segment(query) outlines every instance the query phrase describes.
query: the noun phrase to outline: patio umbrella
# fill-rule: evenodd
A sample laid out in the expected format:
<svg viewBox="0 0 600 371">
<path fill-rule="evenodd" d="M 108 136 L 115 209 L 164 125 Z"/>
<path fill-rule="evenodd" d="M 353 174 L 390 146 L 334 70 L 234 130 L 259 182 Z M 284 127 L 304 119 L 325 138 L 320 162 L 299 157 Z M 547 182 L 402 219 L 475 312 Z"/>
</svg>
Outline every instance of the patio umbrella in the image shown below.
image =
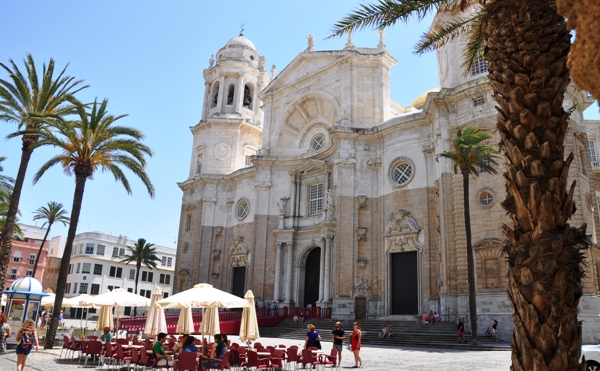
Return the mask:
<svg viewBox="0 0 600 371">
<path fill-rule="evenodd" d="M 160 288 L 156 287 L 153 292 L 151 299 L 150 305 L 147 316 L 146 323 L 144 329 L 144 334 L 153 337 L 157 335 L 162 332 L 166 333 L 167 331 L 166 321 L 165 317 L 164 310 L 155 306 L 155 302 L 162 299 L 162 293 Z"/>
<path fill-rule="evenodd" d="M 242 308 L 248 306 L 248 301 L 244 299 L 217 289 L 209 284 L 202 283 L 196 285 L 192 288 L 156 302 L 156 305 L 163 308 L 206 308 L 210 307 L 231 308 Z"/>
<path fill-rule="evenodd" d="M 85 304 L 84 302 L 91 299 L 93 297 L 86 294 L 82 294 L 72 298 L 63 298 L 62 307 L 79 308 L 91 308 L 95 306 L 91 304 Z M 83 312 L 82 317 L 80 322 L 80 326 L 83 327 Z M 89 311 L 86 314 L 86 329 L 87 327 L 87 318 Z"/>
<path fill-rule="evenodd" d="M 90 298 L 80 302 L 80 305 L 91 305 L 103 307 L 109 307 L 108 309 L 111 313 L 110 315 L 112 320 L 112 307 L 131 307 L 150 306 L 150 299 L 144 297 L 127 291 L 124 289 L 119 288 Z M 113 327 L 112 322 L 107 326 L 111 328 Z M 100 323 L 100 319 L 99 317 L 98 323 Z"/>
<path fill-rule="evenodd" d="M 213 336 L 220 333 L 220 329 L 219 312 L 217 307 L 208 307 L 202 317 L 201 332 L 203 336 L 208 335 Z"/>
<path fill-rule="evenodd" d="M 239 335 L 240 340 L 245 341 L 253 341 L 260 337 L 254 301 L 254 296 L 251 290 L 248 290 L 245 295 L 245 299 L 249 301 L 249 306 L 244 308 L 243 308 L 240 328 Z"/>
<path fill-rule="evenodd" d="M 96 328 L 97 330 L 101 330 L 107 327 L 112 330 L 114 326 L 113 325 L 114 321 L 113 320 L 112 307 L 108 306 L 101 306 L 100 309 Z"/>
<path fill-rule="evenodd" d="M 191 308 L 182 308 L 180 312 L 176 328 L 176 333 L 181 334 L 191 334 L 195 332 L 194 324 L 193 319 L 192 312 Z M 163 309 L 158 309 L 161 310 Z"/>
</svg>

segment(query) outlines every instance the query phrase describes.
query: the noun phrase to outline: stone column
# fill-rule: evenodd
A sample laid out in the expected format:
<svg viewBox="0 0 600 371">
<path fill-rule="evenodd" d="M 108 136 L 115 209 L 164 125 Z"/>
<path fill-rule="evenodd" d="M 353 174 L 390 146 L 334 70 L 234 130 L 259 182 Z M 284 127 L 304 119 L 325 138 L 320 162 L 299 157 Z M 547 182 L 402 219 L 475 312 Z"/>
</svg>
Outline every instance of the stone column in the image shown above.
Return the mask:
<svg viewBox="0 0 600 371">
<path fill-rule="evenodd" d="M 276 259 L 275 270 L 274 293 L 274 301 L 278 303 L 280 300 L 280 288 L 281 266 L 282 244 L 283 243 L 279 242 L 277 244 Z"/>
<path fill-rule="evenodd" d="M 325 281 L 324 283 L 325 271 L 325 257 L 324 259 L 325 253 L 325 243 L 322 243 L 323 246 L 321 247 L 320 252 L 320 263 L 319 284 L 319 302 L 323 302 L 324 296 L 324 287 Z"/>
<path fill-rule="evenodd" d="M 237 82 L 235 86 L 234 96 L 234 100 L 233 102 L 234 106 L 233 108 L 233 112 L 241 112 L 243 100 L 244 88 L 245 87 L 244 80 L 244 72 L 240 72 L 238 76 Z"/>
<path fill-rule="evenodd" d="M 292 229 L 296 226 L 294 224 L 296 213 L 296 188 L 297 184 L 296 179 L 296 175 L 297 174 L 294 173 L 290 174 L 291 178 L 291 192 L 290 213 L 291 227 Z"/>
<path fill-rule="evenodd" d="M 220 79 L 219 77 L 219 87 L 217 103 L 217 107 L 219 107 L 220 112 L 224 112 L 224 107 L 226 104 L 226 97 L 224 97 L 224 93 L 225 93 L 227 87 L 225 85 L 225 77 L 221 77 Z"/>
<path fill-rule="evenodd" d="M 210 92 L 210 84 L 207 82 L 205 82 L 205 90 L 203 103 L 202 108 L 202 112 L 201 119 L 204 120 L 206 119 L 206 116 L 210 106 L 212 99 L 211 101 Z"/>
<path fill-rule="evenodd" d="M 291 305 L 292 301 L 292 282 L 293 258 L 294 242 L 285 244 L 288 246 L 287 266 L 285 278 L 286 282 L 286 302 Z"/>
<path fill-rule="evenodd" d="M 325 272 L 324 283 L 324 302 L 330 302 L 331 298 L 330 294 L 331 292 L 331 260 L 332 240 L 332 236 L 327 236 L 325 240 Z"/>
</svg>

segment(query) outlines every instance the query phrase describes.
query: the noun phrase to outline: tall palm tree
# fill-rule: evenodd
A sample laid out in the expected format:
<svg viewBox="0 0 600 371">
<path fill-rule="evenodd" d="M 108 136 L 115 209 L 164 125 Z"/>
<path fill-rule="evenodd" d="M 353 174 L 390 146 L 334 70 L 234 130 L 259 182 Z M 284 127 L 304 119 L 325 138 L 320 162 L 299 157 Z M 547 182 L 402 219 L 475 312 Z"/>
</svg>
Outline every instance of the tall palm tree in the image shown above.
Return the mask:
<svg viewBox="0 0 600 371">
<path fill-rule="evenodd" d="M 33 220 L 45 220 L 42 225 L 42 229 L 48 223 L 48 227 L 39 249 L 38 253 L 36 257 L 33 269 L 32 277 L 35 277 L 35 275 L 43 247 L 46 241 L 52 226 L 56 222 L 62 223 L 63 225 L 67 225 L 69 222 L 69 218 L 67 215 L 67 211 L 63 209 L 63 204 L 53 201 L 51 201 L 45 206 L 38 208 L 34 214 Z"/>
<path fill-rule="evenodd" d="M 574 201 L 575 181 L 568 187 L 567 176 L 574 154 L 564 157 L 564 142 L 567 134 L 569 113 L 563 109 L 564 94 L 571 79 L 566 64 L 572 38 L 566 30 L 564 18 L 557 13 L 556 2 L 547 0 L 494 0 L 379 0 L 377 4 L 363 5 L 334 26 L 333 36 L 340 36 L 349 31 L 367 27 L 384 28 L 413 17 L 420 19 L 436 10 L 453 12 L 473 6 L 480 11 L 454 21 L 437 23 L 420 41 L 417 52 L 439 47 L 452 38 L 465 35 L 468 41 L 464 59 L 468 67 L 481 45 L 488 64 L 488 76 L 499 113 L 497 127 L 501 136 L 500 145 L 507 159 L 507 198 L 502 204 L 512 218 L 512 224 L 502 226 L 508 242 L 504 250 L 508 258 L 509 269 L 508 297 L 513 309 L 512 370 L 546 369 L 559 370 L 580 370 L 581 326 L 577 319 L 578 305 L 582 292 L 584 250 L 590 246 L 585 224 L 579 228 L 571 227 L 568 222 L 575 210 Z"/>
<path fill-rule="evenodd" d="M 81 210 L 86 181 L 98 171 L 106 171 L 112 173 L 116 181 L 123 185 L 127 193 L 131 194 L 130 184 L 121 167 L 127 168 L 144 183 L 150 196 L 154 197 L 154 187 L 145 170 L 147 156 L 153 156 L 152 150 L 141 142 L 145 137 L 139 130 L 114 124 L 127 115 L 113 116 L 107 112 L 107 99 L 100 102 L 94 101 L 89 112 L 84 104 L 72 100 L 77 108 L 78 121 L 60 122 L 56 124 L 55 131 L 45 130 L 40 140 L 40 144 L 56 146 L 61 152 L 44 163 L 33 179 L 35 184 L 49 168 L 59 164 L 67 175 L 75 174 L 75 189 L 68 233 L 63 256 L 59 271 L 54 309 L 55 314 L 59 312 L 62 304 L 72 249 Z M 53 347 L 58 322 L 57 318 L 53 317 L 48 328 L 45 344 L 46 350 Z"/>
<path fill-rule="evenodd" d="M 9 75 L 9 80 L 0 79 L 0 119 L 18 125 L 18 131 L 8 135 L 8 138 L 21 137 L 22 143 L 22 150 L 20 163 L 9 206 L 7 211 L 2 243 L 0 247 L 0 287 L 4 287 L 8 265 L 10 259 L 14 227 L 23 185 L 29 161 L 34 150 L 38 145 L 40 130 L 61 120 L 66 115 L 73 112 L 73 105 L 66 101 L 68 97 L 87 87 L 82 84 L 82 80 L 77 80 L 73 77 L 65 75 L 66 67 L 55 76 L 55 61 L 51 58 L 47 66 L 44 62 L 42 76 L 39 76 L 32 55 L 28 53 L 24 62 L 26 75 L 22 73 L 11 58 L 8 66 L 2 63 L 0 65 Z"/>
<path fill-rule="evenodd" d="M 139 238 L 137 243 L 132 247 L 127 245 L 128 253 L 121 260 L 120 262 L 125 264 L 134 263 L 136 264 L 135 287 L 135 294 L 138 294 L 138 288 L 139 276 L 142 265 L 144 265 L 152 270 L 157 267 L 157 262 L 161 261 L 155 253 L 157 249 L 153 248 L 154 244 L 149 243 L 148 244 L 144 238 Z M 134 316 L 138 315 L 137 314 L 136 308 L 134 306 Z"/>
<path fill-rule="evenodd" d="M 13 190 L 14 179 L 6 175 L 0 174 L 0 241 L 2 240 L 2 236 L 5 228 L 6 219 L 6 215 L 8 211 L 10 201 Z M 13 237 L 23 238 L 23 234 L 17 222 L 19 217 L 15 218 L 15 222 L 13 230 Z M 1 164 L 6 158 L 0 156 L 0 173 L 4 170 Z"/>
<path fill-rule="evenodd" d="M 487 132 L 481 131 L 474 127 L 467 127 L 463 129 L 459 129 L 452 145 L 452 149 L 441 153 L 436 156 L 436 161 L 441 157 L 446 158 L 452 161 L 455 174 L 460 171 L 462 175 L 463 185 L 463 200 L 466 240 L 467 264 L 469 299 L 469 307 L 472 335 L 472 341 L 474 345 L 478 345 L 477 336 L 477 311 L 474 257 L 472 243 L 470 212 L 469 179 L 471 174 L 478 176 L 480 169 L 490 173 L 496 174 L 497 172 L 493 165 L 497 165 L 496 159 L 502 157 L 497 149 L 484 143 L 492 138 L 491 134 Z"/>
</svg>

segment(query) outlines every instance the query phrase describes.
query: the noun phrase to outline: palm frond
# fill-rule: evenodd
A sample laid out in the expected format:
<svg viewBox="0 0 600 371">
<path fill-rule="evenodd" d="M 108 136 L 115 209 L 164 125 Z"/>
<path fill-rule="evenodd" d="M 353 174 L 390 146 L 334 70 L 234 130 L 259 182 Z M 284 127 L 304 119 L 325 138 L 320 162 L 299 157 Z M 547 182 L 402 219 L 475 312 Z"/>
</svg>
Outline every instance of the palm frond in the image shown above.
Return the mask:
<svg viewBox="0 0 600 371">
<path fill-rule="evenodd" d="M 472 23 L 476 17 L 464 18 L 466 17 L 461 17 L 445 21 L 440 22 L 427 32 L 422 35 L 415 47 L 414 53 L 418 55 L 441 48 L 448 42 L 468 32 L 472 26 Z"/>
</svg>

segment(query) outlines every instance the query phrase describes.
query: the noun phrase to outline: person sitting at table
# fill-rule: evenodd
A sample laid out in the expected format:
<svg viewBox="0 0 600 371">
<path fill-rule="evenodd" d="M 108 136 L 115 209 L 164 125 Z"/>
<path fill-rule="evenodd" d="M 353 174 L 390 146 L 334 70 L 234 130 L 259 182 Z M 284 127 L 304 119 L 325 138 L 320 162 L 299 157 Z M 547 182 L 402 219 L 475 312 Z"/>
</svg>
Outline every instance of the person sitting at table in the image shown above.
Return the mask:
<svg viewBox="0 0 600 371">
<path fill-rule="evenodd" d="M 182 335 L 177 343 L 173 346 L 172 350 L 174 354 L 177 354 L 181 352 L 183 347 L 186 340 L 189 336 L 188 334 L 183 334 L 185 335 Z"/>
<path fill-rule="evenodd" d="M 222 334 L 215 334 L 214 337 L 214 342 L 211 350 L 210 351 L 209 356 L 200 356 L 201 360 L 200 364 L 201 368 L 201 371 L 206 371 L 210 367 L 220 367 L 218 362 L 214 359 L 222 359 L 227 350 L 226 344 L 223 340 Z"/>
<path fill-rule="evenodd" d="M 180 348 L 177 350 L 181 353 L 185 353 L 188 352 L 193 353 L 197 353 L 200 351 L 198 347 L 196 347 L 194 343 L 195 339 L 193 336 L 185 335 L 184 334 L 185 339 L 183 342 L 179 342 L 177 345 L 181 344 Z M 175 360 L 173 367 L 174 370 L 178 370 L 178 362 L 179 361 Z"/>
<path fill-rule="evenodd" d="M 103 328 L 103 333 L 100 338 L 101 341 L 110 342 L 111 340 L 110 328 L 107 326 Z"/>
<path fill-rule="evenodd" d="M 157 336 L 157 340 L 153 346 L 152 350 L 155 358 L 157 359 L 156 366 L 169 366 L 169 367 L 173 366 L 173 361 L 171 357 L 165 353 L 163 344 L 166 340 L 167 334 L 161 332 Z"/>
</svg>

